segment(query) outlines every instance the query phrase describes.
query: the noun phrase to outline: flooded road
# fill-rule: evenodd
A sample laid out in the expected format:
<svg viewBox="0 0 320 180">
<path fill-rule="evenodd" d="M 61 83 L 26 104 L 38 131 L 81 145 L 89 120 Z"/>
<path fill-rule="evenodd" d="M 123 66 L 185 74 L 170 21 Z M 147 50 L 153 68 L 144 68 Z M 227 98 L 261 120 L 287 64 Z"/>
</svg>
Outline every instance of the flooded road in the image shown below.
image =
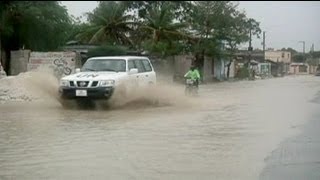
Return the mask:
<svg viewBox="0 0 320 180">
<path fill-rule="evenodd" d="M 183 96 L 183 86 L 162 89 L 156 94 L 160 97 L 168 97 L 162 99 L 164 106 L 156 107 L 143 102 L 138 105 L 133 104 L 111 110 L 67 110 L 62 108 L 58 102 L 50 98 L 38 103 L 12 103 L 0 105 L 0 179 L 131 179 L 222 179 L 258 179 L 266 165 L 266 159 L 283 141 L 300 133 L 301 126 L 314 119 L 319 107 L 319 101 L 314 101 L 320 88 L 320 78 L 312 76 L 294 76 L 282 78 L 230 83 L 228 82 L 200 86 L 200 96 L 192 99 Z"/>
</svg>

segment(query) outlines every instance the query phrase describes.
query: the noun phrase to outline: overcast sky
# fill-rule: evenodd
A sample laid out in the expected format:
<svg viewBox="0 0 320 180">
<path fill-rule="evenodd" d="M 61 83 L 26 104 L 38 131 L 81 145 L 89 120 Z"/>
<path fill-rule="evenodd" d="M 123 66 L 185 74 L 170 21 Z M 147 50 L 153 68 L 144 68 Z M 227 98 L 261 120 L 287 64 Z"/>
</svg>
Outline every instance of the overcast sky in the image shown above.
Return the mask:
<svg viewBox="0 0 320 180">
<path fill-rule="evenodd" d="M 306 45 L 306 52 L 308 52 L 313 42 L 316 50 L 320 50 L 320 2 L 314 1 L 272 1 L 241 1 L 238 8 L 245 11 L 248 17 L 256 19 L 260 24 L 261 29 L 266 32 L 266 48 L 272 48 L 279 49 L 283 47 L 291 47 L 299 51 L 303 51 L 303 45 L 298 41 L 305 41 Z M 83 15 L 83 13 L 91 11 L 98 5 L 97 1 L 61 1 L 68 9 L 69 13 L 77 17 Z M 253 39 L 253 48 L 258 48 L 262 49 L 262 34 L 260 39 Z M 248 46 L 246 43 L 244 46 Z"/>
</svg>

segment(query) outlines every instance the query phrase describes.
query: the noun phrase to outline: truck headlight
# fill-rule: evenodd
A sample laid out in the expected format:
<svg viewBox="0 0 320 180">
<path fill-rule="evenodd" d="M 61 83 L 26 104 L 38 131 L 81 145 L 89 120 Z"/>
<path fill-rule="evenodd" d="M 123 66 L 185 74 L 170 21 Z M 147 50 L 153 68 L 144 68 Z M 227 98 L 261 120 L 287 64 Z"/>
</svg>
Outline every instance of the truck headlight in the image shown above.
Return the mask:
<svg viewBox="0 0 320 180">
<path fill-rule="evenodd" d="M 61 80 L 60 82 L 60 86 L 67 87 L 69 86 L 69 81 L 65 80 Z"/>
<path fill-rule="evenodd" d="M 104 81 L 100 81 L 100 86 L 104 87 L 108 86 L 112 86 L 116 83 L 115 82 L 114 80 L 102 80 Z"/>
</svg>

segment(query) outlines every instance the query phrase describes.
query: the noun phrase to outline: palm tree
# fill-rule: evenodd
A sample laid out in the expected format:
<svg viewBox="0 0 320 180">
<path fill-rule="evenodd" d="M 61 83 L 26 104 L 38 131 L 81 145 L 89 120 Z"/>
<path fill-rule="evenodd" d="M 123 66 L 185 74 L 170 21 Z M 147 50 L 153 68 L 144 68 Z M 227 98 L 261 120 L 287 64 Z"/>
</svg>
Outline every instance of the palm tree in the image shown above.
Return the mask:
<svg viewBox="0 0 320 180">
<path fill-rule="evenodd" d="M 187 35 L 183 32 L 183 28 L 187 27 L 186 26 L 186 23 L 174 22 L 174 15 L 172 10 L 173 6 L 172 7 L 170 3 L 165 3 L 161 6 L 157 7 L 155 7 L 148 12 L 143 23 L 140 27 L 140 29 L 149 32 L 152 36 L 151 38 L 154 43 L 156 43 L 160 41 L 165 40 L 169 42 L 175 39 L 178 39 L 183 37 Z"/>
<path fill-rule="evenodd" d="M 80 33 L 75 37 L 83 41 L 85 41 L 91 44 L 98 44 L 105 43 L 125 45 L 131 45 L 132 43 L 128 36 L 128 32 L 132 31 L 133 27 L 137 24 L 133 20 L 133 16 L 126 14 L 126 7 L 124 3 L 111 1 L 101 1 L 98 7 L 94 11 L 93 13 L 88 13 L 89 25 Z"/>
<path fill-rule="evenodd" d="M 178 22 L 175 18 L 174 9 L 174 4 L 171 2 L 166 2 L 162 3 L 154 3 L 152 8 L 148 8 L 145 14 L 137 31 L 139 34 L 144 33 L 145 35 L 141 41 L 143 42 L 145 49 L 154 53 L 160 53 L 163 55 L 175 54 L 180 52 L 183 48 L 183 44 L 185 44 L 180 42 L 188 37 L 186 30 L 187 24 L 182 22 Z"/>
</svg>

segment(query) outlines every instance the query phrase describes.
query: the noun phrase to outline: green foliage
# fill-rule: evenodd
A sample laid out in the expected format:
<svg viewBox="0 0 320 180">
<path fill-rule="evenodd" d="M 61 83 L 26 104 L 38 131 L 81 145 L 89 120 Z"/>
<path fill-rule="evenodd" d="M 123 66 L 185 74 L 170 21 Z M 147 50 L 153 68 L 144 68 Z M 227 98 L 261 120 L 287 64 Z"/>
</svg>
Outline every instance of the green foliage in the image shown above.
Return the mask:
<svg viewBox="0 0 320 180">
<path fill-rule="evenodd" d="M 310 56 L 316 58 L 320 58 L 320 51 L 313 51 L 315 52 L 310 52 Z"/>
<path fill-rule="evenodd" d="M 143 18 L 140 24 L 139 28 L 137 32 L 143 32 L 146 34 L 141 41 L 144 45 L 145 49 L 154 54 L 160 54 L 163 56 L 176 54 L 182 50 L 182 45 L 178 41 L 186 35 L 181 30 L 186 27 L 185 23 L 174 22 L 175 15 L 173 11 L 173 6 L 172 2 L 162 2 L 160 7 L 157 3 L 151 4 L 155 6 L 154 8 L 148 8 L 144 13 Z"/>
<path fill-rule="evenodd" d="M 319 61 L 318 59 L 320 58 L 320 51 L 313 51 L 315 52 L 304 53 L 306 54 L 300 53 L 297 52 L 292 55 L 292 61 L 295 62 L 305 62 L 311 65 L 318 65 Z"/>
<path fill-rule="evenodd" d="M 281 51 L 287 51 L 291 52 L 291 54 L 292 56 L 298 53 L 295 49 L 289 47 L 287 48 L 282 48 Z"/>
<path fill-rule="evenodd" d="M 164 41 L 160 41 L 156 43 L 155 43 L 151 40 L 147 41 L 146 40 L 143 44 L 144 49 L 151 53 L 151 54 L 159 56 L 164 57 L 172 55 L 178 55 L 183 49 L 184 48 L 183 45 L 177 42 L 175 42 L 169 43 Z"/>
<path fill-rule="evenodd" d="M 66 40 L 66 36 L 70 27 L 71 23 L 71 19 L 68 14 L 66 8 L 59 5 L 58 1 L 43 2 L 37 1 L 12 1 L 7 4 L 1 12 L 1 20 L 0 24 L 1 30 L 1 37 L 3 48 L 12 50 L 17 49 L 24 47 L 29 49 L 41 51 L 51 50 L 55 50 L 59 46 L 63 44 Z"/>
<path fill-rule="evenodd" d="M 130 10 L 137 10 L 139 18 L 145 19 L 149 11 L 151 11 L 155 9 L 159 9 L 166 5 L 168 5 L 171 7 L 170 10 L 174 16 L 174 18 L 180 21 L 185 21 L 189 18 L 189 14 L 192 8 L 192 3 L 189 1 L 125 1 L 127 2 L 123 2 L 128 8 Z"/>
<path fill-rule="evenodd" d="M 108 43 L 122 45 L 133 45 L 130 39 L 126 33 L 127 33 L 133 30 L 133 26 L 136 22 L 133 22 L 133 16 L 125 14 L 127 9 L 124 3 L 113 1 L 100 1 L 98 6 L 92 13 L 88 13 L 88 18 L 89 24 L 75 37 L 83 42 L 94 44 L 99 44 Z"/>
<path fill-rule="evenodd" d="M 12 2 L 6 1 L 1 1 L 0 4 L 0 33 L 1 37 L 5 37 L 10 36 L 13 32 L 13 28 L 10 21 L 11 21 L 10 14 L 11 16 L 11 11 L 9 7 L 11 6 Z"/>
<path fill-rule="evenodd" d="M 250 30 L 253 36 L 259 36 L 260 32 L 259 23 L 252 19 L 247 17 L 244 12 L 237 11 L 237 4 L 230 1 L 129 1 L 100 1 L 98 6 L 94 11 L 87 14 L 88 23 L 82 23 L 75 18 L 68 15 L 66 8 L 60 5 L 58 1 L 43 2 L 37 1 L 2 1 L 0 4 L 0 33 L 3 47 L 10 50 L 22 48 L 22 47 L 40 51 L 54 50 L 68 41 L 76 39 L 83 43 L 95 44 L 102 45 L 107 43 L 110 45 L 120 45 L 137 50 L 148 50 L 149 52 L 163 56 L 178 54 L 182 52 L 192 52 L 195 54 L 205 54 L 211 56 L 220 56 L 234 53 L 238 45 L 249 40 L 249 34 Z M 132 15 L 127 13 L 133 10 L 139 13 Z M 224 51 L 222 47 L 226 47 Z"/>
<path fill-rule="evenodd" d="M 86 29 L 88 26 L 88 24 L 86 23 L 81 22 L 79 19 L 72 16 L 71 15 L 72 21 L 72 22 L 69 29 L 68 28 L 68 32 L 66 38 L 67 41 L 72 41 L 76 39 L 74 38 L 84 30 L 82 29 Z"/>
<path fill-rule="evenodd" d="M 126 55 L 127 51 L 127 49 L 125 47 L 121 46 L 103 45 L 105 46 L 102 46 L 89 50 L 87 55 L 89 59 L 91 57 L 106 56 L 117 56 Z"/>
<path fill-rule="evenodd" d="M 305 62 L 305 56 L 302 54 L 296 54 L 292 56 L 292 61 L 295 62 L 302 63 L 300 62 Z"/>
<path fill-rule="evenodd" d="M 308 58 L 306 62 L 310 65 L 317 66 L 319 63 L 319 59 L 317 58 L 309 58 L 309 60 Z"/>
<path fill-rule="evenodd" d="M 78 34 L 77 38 L 88 43 L 102 44 L 107 42 L 113 44 L 124 45 L 137 50 L 147 50 L 151 53 L 163 56 L 177 54 L 183 52 L 192 52 L 195 54 L 205 54 L 211 56 L 221 56 L 224 54 L 231 54 L 235 52 L 240 43 L 248 42 L 250 34 L 259 37 L 261 30 L 258 22 L 253 19 L 246 16 L 244 12 L 237 11 L 237 4 L 230 1 L 144 1 L 108 2 L 100 1 L 99 5 L 93 12 L 88 14 L 89 23 L 84 27 L 82 32 Z M 128 15 L 129 10 L 130 12 L 134 11 L 138 13 L 134 15 Z M 222 47 L 226 47 L 224 51 Z"/>
<path fill-rule="evenodd" d="M 222 49 L 221 43 L 224 43 L 224 45 L 229 54 L 234 53 L 238 45 L 245 42 L 249 41 L 250 30 L 253 35 L 259 36 L 261 30 L 259 27 L 259 23 L 252 19 L 248 19 L 244 13 L 237 10 L 237 5 L 232 2 L 228 1 L 199 1 L 195 3 L 193 10 L 191 14 L 192 20 L 190 24 L 195 33 L 194 33 L 197 37 L 193 44 L 197 46 L 196 50 L 208 55 L 212 56 L 212 55 L 216 56 L 217 55 L 222 54 Z"/>
</svg>

